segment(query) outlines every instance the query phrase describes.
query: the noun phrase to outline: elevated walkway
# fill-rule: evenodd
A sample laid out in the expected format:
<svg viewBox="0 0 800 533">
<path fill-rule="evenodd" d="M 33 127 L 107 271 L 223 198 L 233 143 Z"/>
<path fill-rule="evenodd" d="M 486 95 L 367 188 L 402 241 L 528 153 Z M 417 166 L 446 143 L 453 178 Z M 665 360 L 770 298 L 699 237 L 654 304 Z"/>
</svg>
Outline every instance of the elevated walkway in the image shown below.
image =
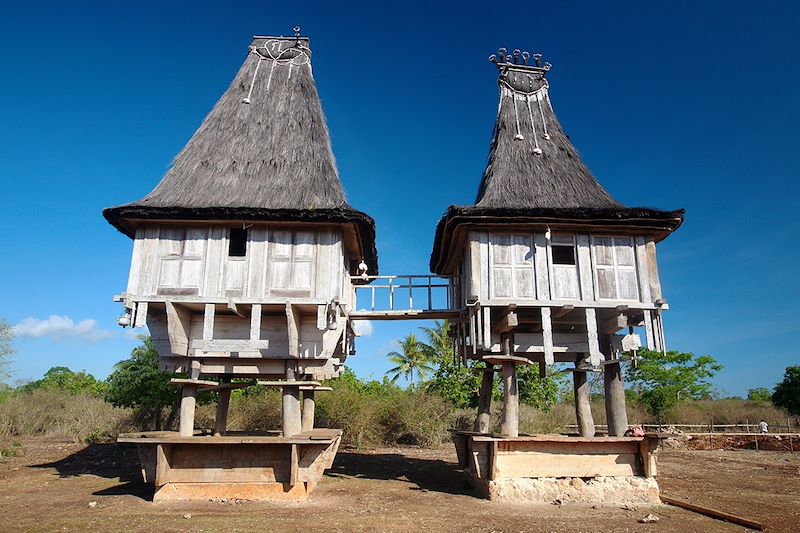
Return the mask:
<svg viewBox="0 0 800 533">
<path fill-rule="evenodd" d="M 349 313 L 349 317 L 354 320 L 424 320 L 457 318 L 463 314 L 461 310 L 451 308 L 457 286 L 457 278 L 433 275 L 393 275 L 389 276 L 353 276 L 355 299 L 355 310 Z"/>
</svg>

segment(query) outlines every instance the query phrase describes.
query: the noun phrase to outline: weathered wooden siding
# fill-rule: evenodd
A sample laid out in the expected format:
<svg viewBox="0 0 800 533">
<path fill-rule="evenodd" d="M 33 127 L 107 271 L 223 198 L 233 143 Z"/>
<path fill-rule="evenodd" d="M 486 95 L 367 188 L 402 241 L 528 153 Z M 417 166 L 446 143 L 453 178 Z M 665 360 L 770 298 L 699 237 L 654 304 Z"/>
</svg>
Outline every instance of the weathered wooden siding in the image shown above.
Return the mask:
<svg viewBox="0 0 800 533">
<path fill-rule="evenodd" d="M 512 233 L 471 231 L 469 235 L 463 263 L 464 297 L 477 296 L 484 305 L 501 304 L 511 301 L 522 303 L 540 301 L 594 303 L 599 307 L 638 302 L 651 306 L 661 295 L 655 258 L 655 245 L 652 238 L 626 236 L 622 235 L 552 234 L 548 240 L 543 233 Z"/>
<path fill-rule="evenodd" d="M 333 229 L 313 229 L 298 227 L 272 227 L 257 225 L 248 228 L 248 238 L 245 255 L 240 257 L 229 255 L 230 228 L 221 225 L 184 227 L 171 225 L 150 225 L 138 229 L 135 237 L 127 293 L 139 297 L 161 295 L 246 298 L 285 297 L 302 297 L 346 301 L 350 299 L 348 264 L 340 232 Z"/>
</svg>

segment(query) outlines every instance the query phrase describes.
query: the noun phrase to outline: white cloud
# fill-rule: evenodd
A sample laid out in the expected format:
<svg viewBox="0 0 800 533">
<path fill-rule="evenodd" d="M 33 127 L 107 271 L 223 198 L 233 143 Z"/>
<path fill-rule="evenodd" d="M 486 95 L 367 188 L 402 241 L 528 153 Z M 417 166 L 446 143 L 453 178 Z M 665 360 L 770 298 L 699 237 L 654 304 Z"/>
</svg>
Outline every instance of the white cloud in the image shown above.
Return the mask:
<svg viewBox="0 0 800 533">
<path fill-rule="evenodd" d="M 353 329 L 357 336 L 362 337 L 367 337 L 372 335 L 373 331 L 373 326 L 371 320 L 354 320 L 352 324 Z"/>
<path fill-rule="evenodd" d="M 19 337 L 29 337 L 34 338 L 49 337 L 55 340 L 76 339 L 88 342 L 95 342 L 109 338 L 113 336 L 112 332 L 101 328 L 95 319 L 86 319 L 76 323 L 68 316 L 52 315 L 44 320 L 28 317 L 13 327 L 14 334 Z"/>
</svg>

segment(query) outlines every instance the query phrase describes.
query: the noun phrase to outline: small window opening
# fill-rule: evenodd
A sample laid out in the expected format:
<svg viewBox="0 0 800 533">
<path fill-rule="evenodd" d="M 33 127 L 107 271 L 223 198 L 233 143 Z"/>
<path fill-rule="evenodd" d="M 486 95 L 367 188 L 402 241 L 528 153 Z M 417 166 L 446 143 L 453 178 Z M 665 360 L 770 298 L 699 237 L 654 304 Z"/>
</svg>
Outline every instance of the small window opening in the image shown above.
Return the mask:
<svg viewBox="0 0 800 533">
<path fill-rule="evenodd" d="M 560 245 L 552 244 L 552 256 L 553 264 L 558 265 L 576 265 L 575 251 L 575 247 L 571 245 Z"/>
<path fill-rule="evenodd" d="M 239 228 L 231 228 L 229 236 L 229 244 L 228 257 L 246 257 L 247 239 L 247 230 Z"/>
</svg>

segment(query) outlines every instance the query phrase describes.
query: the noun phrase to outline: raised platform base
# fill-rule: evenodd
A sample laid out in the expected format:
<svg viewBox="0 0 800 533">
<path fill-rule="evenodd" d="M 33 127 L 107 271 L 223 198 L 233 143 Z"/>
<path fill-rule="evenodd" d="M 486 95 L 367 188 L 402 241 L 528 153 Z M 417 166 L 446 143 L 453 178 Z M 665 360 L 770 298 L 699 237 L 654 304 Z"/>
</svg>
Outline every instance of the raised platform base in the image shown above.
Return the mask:
<svg viewBox="0 0 800 533">
<path fill-rule="evenodd" d="M 575 437 L 560 435 L 544 435 L 507 438 L 471 432 L 454 431 L 453 435 L 460 466 L 464 468 L 478 495 L 489 499 L 512 500 L 536 503 L 550 503 L 554 501 L 613 505 L 624 504 L 660 504 L 658 486 L 654 478 L 656 471 L 655 454 L 659 438 L 654 435 L 639 437 Z"/>
<path fill-rule="evenodd" d="M 660 504 L 659 489 L 656 479 L 637 476 L 626 477 L 596 477 L 585 480 L 579 477 L 569 478 L 517 478 L 489 481 L 486 488 L 488 499 L 495 500 L 520 501 L 543 504 L 558 501 L 562 503 L 578 503 L 600 505 L 619 505 L 623 504 L 650 505 Z"/>
<path fill-rule="evenodd" d="M 154 501 L 229 499 L 291 501 L 305 500 L 322 477 L 325 470 L 332 466 L 341 438 L 341 430 L 317 429 L 288 438 L 275 436 L 230 435 L 222 436 L 199 435 L 182 437 L 173 432 L 150 432 L 119 435 L 118 442 L 137 444 L 144 481 L 155 485 Z"/>
</svg>

